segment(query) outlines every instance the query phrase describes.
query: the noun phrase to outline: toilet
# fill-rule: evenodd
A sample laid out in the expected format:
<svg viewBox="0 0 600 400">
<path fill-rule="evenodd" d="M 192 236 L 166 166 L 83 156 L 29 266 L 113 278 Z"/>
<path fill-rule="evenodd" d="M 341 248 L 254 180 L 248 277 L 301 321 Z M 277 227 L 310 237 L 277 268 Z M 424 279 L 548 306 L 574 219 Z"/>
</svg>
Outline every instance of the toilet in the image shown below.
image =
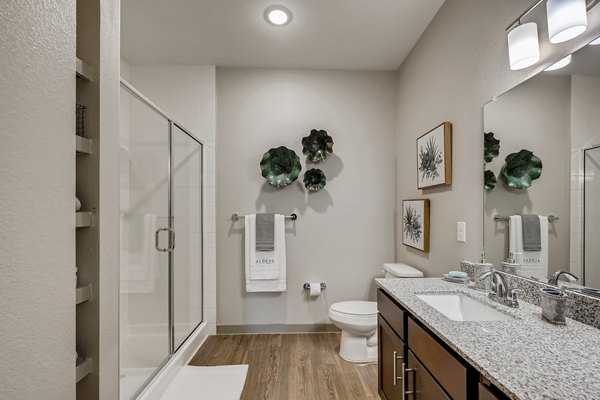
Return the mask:
<svg viewBox="0 0 600 400">
<path fill-rule="evenodd" d="M 360 363 L 373 362 L 377 360 L 377 303 L 370 301 L 343 301 L 331 305 L 329 309 L 329 317 L 333 324 L 342 331 L 340 347 L 339 353 L 341 358 L 350 362 Z M 399 263 L 387 263 L 383 265 L 386 278 L 418 278 L 423 277 L 422 272 L 411 266 Z"/>
</svg>

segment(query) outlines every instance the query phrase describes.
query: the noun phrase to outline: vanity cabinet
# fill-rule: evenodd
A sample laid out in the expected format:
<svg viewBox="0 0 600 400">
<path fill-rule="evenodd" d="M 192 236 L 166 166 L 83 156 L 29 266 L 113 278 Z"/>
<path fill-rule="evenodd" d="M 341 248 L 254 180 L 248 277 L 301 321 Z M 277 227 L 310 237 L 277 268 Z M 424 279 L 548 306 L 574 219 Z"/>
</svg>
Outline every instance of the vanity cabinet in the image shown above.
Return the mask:
<svg viewBox="0 0 600 400">
<path fill-rule="evenodd" d="M 419 361 L 411 351 L 408 351 L 408 369 L 404 372 L 407 379 L 407 388 L 406 397 L 410 396 L 415 399 L 440 400 L 451 400 L 451 399 L 424 366 Z"/>
<path fill-rule="evenodd" d="M 384 399 L 389 400 L 402 398 L 403 381 L 400 375 L 404 361 L 404 357 L 406 349 L 405 344 L 380 314 L 378 316 L 378 337 L 379 355 L 378 360 L 379 369 L 378 380 L 380 396 Z"/>
<path fill-rule="evenodd" d="M 380 288 L 377 295 L 378 307 L 378 388 L 380 396 L 383 400 L 503 400 L 508 399 L 487 381 L 481 377 L 477 371 L 425 327 L 420 324 L 410 313 L 398 304 Z"/>
</svg>

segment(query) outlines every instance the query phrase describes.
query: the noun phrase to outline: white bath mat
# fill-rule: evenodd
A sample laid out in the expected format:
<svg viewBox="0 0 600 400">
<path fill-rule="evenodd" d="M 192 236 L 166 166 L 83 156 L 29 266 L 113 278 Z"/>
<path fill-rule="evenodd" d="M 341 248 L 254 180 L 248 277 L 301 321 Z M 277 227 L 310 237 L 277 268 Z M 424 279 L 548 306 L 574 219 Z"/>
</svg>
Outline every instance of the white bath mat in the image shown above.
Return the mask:
<svg viewBox="0 0 600 400">
<path fill-rule="evenodd" d="M 243 390 L 248 370 L 248 365 L 229 365 L 225 366 L 204 367 L 194 366 L 184 366 L 167 388 L 160 399 L 165 400 L 239 400 Z"/>
</svg>

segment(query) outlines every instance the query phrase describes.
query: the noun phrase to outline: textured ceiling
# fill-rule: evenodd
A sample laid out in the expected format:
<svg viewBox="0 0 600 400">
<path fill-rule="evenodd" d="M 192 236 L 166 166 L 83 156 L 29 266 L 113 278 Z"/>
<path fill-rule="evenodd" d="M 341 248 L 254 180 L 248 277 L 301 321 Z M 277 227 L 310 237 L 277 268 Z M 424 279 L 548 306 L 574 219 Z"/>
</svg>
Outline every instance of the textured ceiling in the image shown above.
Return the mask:
<svg viewBox="0 0 600 400">
<path fill-rule="evenodd" d="M 122 0 L 122 57 L 130 63 L 161 63 L 206 64 L 231 67 L 304 68 L 387 70 L 398 68 L 444 1 L 440 0 L 285 0 L 277 1 L 249 0 Z M 292 22 L 282 28 L 266 24 L 263 15 L 265 8 L 275 4 L 283 5 L 293 12 Z"/>
</svg>

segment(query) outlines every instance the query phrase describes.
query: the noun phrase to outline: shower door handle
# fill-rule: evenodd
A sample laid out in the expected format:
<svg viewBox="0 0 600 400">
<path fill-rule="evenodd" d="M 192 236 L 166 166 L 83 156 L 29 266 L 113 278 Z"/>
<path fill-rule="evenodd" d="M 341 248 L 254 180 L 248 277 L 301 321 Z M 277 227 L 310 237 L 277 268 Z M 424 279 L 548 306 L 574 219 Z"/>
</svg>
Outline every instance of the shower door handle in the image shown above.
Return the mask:
<svg viewBox="0 0 600 400">
<path fill-rule="evenodd" d="M 169 232 L 169 246 L 168 251 L 173 251 L 175 248 L 175 230 L 172 228 L 168 228 Z"/>
<path fill-rule="evenodd" d="M 167 252 L 172 250 L 172 246 L 173 242 L 171 240 L 171 236 L 169 232 L 169 246 L 170 247 L 163 248 L 159 246 L 159 239 L 160 233 L 161 231 L 165 231 L 170 232 L 172 230 L 169 228 L 160 228 L 155 231 L 155 247 L 157 251 L 163 252 Z"/>
</svg>

